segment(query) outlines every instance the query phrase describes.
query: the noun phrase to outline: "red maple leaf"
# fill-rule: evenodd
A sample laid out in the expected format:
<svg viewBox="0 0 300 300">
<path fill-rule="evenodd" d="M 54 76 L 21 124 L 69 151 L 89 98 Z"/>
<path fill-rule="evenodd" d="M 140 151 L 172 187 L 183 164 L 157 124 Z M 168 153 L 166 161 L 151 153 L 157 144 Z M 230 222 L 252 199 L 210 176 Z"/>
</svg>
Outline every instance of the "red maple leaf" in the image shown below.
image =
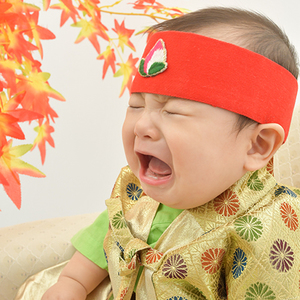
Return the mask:
<svg viewBox="0 0 300 300">
<path fill-rule="evenodd" d="M 19 139 L 25 139 L 25 136 L 18 123 L 26 121 L 31 121 L 36 119 L 43 118 L 43 116 L 28 110 L 22 109 L 16 109 L 24 96 L 24 93 L 19 94 L 12 97 L 11 99 L 7 100 L 5 93 L 1 93 L 0 96 L 0 147 L 6 143 L 6 137 L 8 136 Z"/>
<path fill-rule="evenodd" d="M 51 0 L 43 0 L 43 7 L 44 11 L 47 11 L 50 5 Z"/>
<path fill-rule="evenodd" d="M 137 70 L 136 65 L 135 67 L 136 62 L 137 64 L 138 58 L 134 58 L 133 59 L 132 54 L 130 54 L 126 63 L 118 63 L 117 65 L 121 66 L 120 67 L 120 69 L 114 74 L 114 78 L 115 77 L 123 76 L 123 80 L 120 95 L 119 94 L 120 98 L 122 96 L 124 92 L 126 87 L 127 87 L 129 91 L 130 89 L 133 77 L 135 74 Z"/>
<path fill-rule="evenodd" d="M 26 137 L 18 124 L 18 119 L 8 114 L 0 112 L 0 146 L 4 145 L 6 142 L 6 136 L 8 136 L 19 139 L 23 139 Z"/>
<path fill-rule="evenodd" d="M 61 0 L 60 3 L 52 5 L 51 6 L 52 9 L 58 9 L 62 10 L 60 24 L 61 28 L 70 17 L 72 19 L 75 24 L 77 20 L 77 17 L 79 17 L 79 15 L 76 9 L 73 4 L 72 0 Z"/>
<path fill-rule="evenodd" d="M 38 147 L 40 152 L 42 163 L 43 165 L 45 161 L 46 151 L 46 142 L 48 142 L 50 146 L 55 147 L 54 141 L 52 137 L 51 138 L 51 133 L 55 132 L 54 131 L 54 127 L 50 126 L 48 121 L 45 122 L 45 123 L 41 125 L 34 128 L 34 129 L 38 134 L 37 138 L 35 139 L 34 144 L 32 150 L 34 149 L 37 144 Z"/>
<path fill-rule="evenodd" d="M 128 46 L 129 47 L 134 51 L 136 50 L 133 44 L 130 40 L 130 38 L 134 32 L 135 30 L 126 29 L 125 27 L 124 20 L 120 25 L 116 19 L 114 20 L 115 26 L 115 28 L 111 29 L 118 34 L 119 44 L 118 46 L 121 47 L 122 51 L 124 51 L 124 45 Z"/>
<path fill-rule="evenodd" d="M 97 59 L 101 60 L 103 59 L 104 61 L 102 78 L 103 80 L 105 76 L 108 68 L 110 66 L 112 69 L 113 73 L 115 73 L 115 64 L 116 58 L 114 53 L 114 49 L 113 49 L 109 46 L 107 46 L 106 50 L 97 57 Z"/>
<path fill-rule="evenodd" d="M 0 90 L 2 91 L 4 87 L 5 88 L 7 89 L 9 88 L 11 93 L 14 94 L 16 90 L 16 80 L 15 71 L 19 66 L 19 64 L 11 60 L 7 60 L 5 61 L 0 61 L 0 79 L 1 85 L 2 85 Z"/>
<path fill-rule="evenodd" d="M 24 30 L 16 30 L 12 31 L 9 26 L 6 31 L 7 40 L 5 45 L 4 46 L 5 49 L 8 54 L 13 57 L 21 64 L 22 62 L 22 57 L 26 57 L 30 60 L 32 61 L 34 60 L 31 53 L 33 50 L 37 50 L 38 48 L 30 42 L 26 41 L 23 35 Z"/>
<path fill-rule="evenodd" d="M 79 10 L 83 11 L 84 15 L 86 14 L 93 19 L 95 19 L 95 17 L 99 18 L 100 21 L 100 12 L 97 5 L 101 2 L 98 0 L 85 0 L 83 1 L 79 1 L 80 3 L 78 7 Z"/>
<path fill-rule="evenodd" d="M 5 12 L 12 7 L 12 4 L 10 3 L 0 3 L 0 12 L 1 14 Z"/>
<path fill-rule="evenodd" d="M 95 19 L 93 20 L 88 21 L 84 19 L 81 19 L 81 20 L 71 25 L 73 26 L 82 28 L 75 42 L 75 43 L 79 43 L 86 38 L 88 38 L 98 53 L 100 54 L 100 47 L 99 43 L 97 39 L 97 35 L 103 38 L 108 41 L 109 39 L 107 32 L 106 34 L 107 29 L 100 21 Z"/>
<path fill-rule="evenodd" d="M 43 51 L 42 46 L 40 40 L 44 40 L 55 39 L 55 35 L 49 30 L 45 28 L 38 25 L 38 22 L 39 12 L 34 12 L 28 16 L 28 25 L 30 30 L 26 30 L 24 33 L 31 39 L 34 39 L 36 45 L 40 53 L 41 57 L 42 59 L 43 57 Z"/>
<path fill-rule="evenodd" d="M 12 140 L 0 147 L 0 182 L 3 186 L 7 194 L 19 210 L 21 206 L 21 185 L 20 181 L 19 174 L 22 174 L 37 177 L 45 177 L 45 175 L 37 169 L 29 164 L 23 161 L 18 158 L 28 152 L 32 147 L 32 145 L 24 145 L 12 147 Z"/>
<path fill-rule="evenodd" d="M 150 7 L 154 5 L 156 0 L 138 0 L 134 2 L 134 4 L 133 8 L 136 9 L 144 9 Z M 145 4 L 146 3 L 148 4 Z"/>
<path fill-rule="evenodd" d="M 53 120 L 57 117 L 56 112 L 50 107 L 49 102 L 49 97 L 51 97 L 61 101 L 65 101 L 64 97 L 59 93 L 52 88 L 50 86 L 47 81 L 51 74 L 44 72 L 39 72 L 32 70 L 28 77 L 18 76 L 19 80 L 20 80 L 17 84 L 17 92 L 25 92 L 25 94 L 21 104 L 24 109 L 33 111 Z"/>
</svg>

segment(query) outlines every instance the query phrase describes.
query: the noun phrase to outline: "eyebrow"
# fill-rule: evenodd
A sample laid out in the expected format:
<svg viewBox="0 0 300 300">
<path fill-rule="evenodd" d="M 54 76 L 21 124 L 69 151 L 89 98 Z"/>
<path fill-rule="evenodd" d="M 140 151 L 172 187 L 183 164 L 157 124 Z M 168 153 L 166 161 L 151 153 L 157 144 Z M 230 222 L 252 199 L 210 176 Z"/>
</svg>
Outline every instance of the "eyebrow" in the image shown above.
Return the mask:
<svg viewBox="0 0 300 300">
<path fill-rule="evenodd" d="M 151 94 L 154 95 L 155 99 L 156 100 L 161 103 L 165 103 L 173 97 L 165 95 L 157 94 Z"/>
</svg>

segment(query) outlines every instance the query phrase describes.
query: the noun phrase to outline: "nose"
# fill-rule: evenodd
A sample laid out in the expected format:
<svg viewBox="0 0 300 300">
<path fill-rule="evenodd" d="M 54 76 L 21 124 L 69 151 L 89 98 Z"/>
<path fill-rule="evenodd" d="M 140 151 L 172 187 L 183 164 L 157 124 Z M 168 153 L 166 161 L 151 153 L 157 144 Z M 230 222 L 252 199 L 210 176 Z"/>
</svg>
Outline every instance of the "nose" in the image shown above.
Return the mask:
<svg viewBox="0 0 300 300">
<path fill-rule="evenodd" d="M 160 133 L 158 125 L 156 120 L 155 119 L 154 113 L 145 110 L 135 124 L 134 130 L 134 134 L 138 137 L 140 138 L 147 139 L 158 140 L 160 136 Z"/>
</svg>

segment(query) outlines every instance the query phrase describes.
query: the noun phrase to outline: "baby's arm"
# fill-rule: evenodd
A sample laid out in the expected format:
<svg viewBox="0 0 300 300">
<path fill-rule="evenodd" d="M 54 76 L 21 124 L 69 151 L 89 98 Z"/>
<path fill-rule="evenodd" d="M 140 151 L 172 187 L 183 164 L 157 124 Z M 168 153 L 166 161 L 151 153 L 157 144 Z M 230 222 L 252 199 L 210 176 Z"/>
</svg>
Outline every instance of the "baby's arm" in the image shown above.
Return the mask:
<svg viewBox="0 0 300 300">
<path fill-rule="evenodd" d="M 102 269 L 87 258 L 84 255 L 77 251 L 73 256 L 70 261 L 63 270 L 59 278 L 57 283 L 50 288 L 43 296 L 41 300 L 82 300 L 86 299 L 87 295 L 99 285 L 108 275 L 106 270 Z"/>
</svg>

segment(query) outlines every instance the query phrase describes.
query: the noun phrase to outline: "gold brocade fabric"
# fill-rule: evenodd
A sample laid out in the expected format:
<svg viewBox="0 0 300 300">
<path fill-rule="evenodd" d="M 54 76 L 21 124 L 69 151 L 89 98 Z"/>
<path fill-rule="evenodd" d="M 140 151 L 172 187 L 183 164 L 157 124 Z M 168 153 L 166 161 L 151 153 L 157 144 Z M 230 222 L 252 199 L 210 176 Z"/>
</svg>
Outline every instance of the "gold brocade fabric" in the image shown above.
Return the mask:
<svg viewBox="0 0 300 300">
<path fill-rule="evenodd" d="M 106 201 L 110 220 L 110 227 L 104 243 L 110 277 L 114 295 L 113 299 L 129 300 L 133 291 L 139 267 L 145 266 L 136 290 L 136 300 L 150 300 L 239 299 L 253 300 L 258 299 L 300 299 L 299 281 L 300 277 L 300 259 L 299 198 L 300 190 L 279 185 L 266 168 L 245 174 L 240 180 L 218 197 L 203 206 L 183 211 L 166 230 L 153 248 L 146 244 L 152 221 L 159 204 L 144 194 L 139 182 L 128 167 L 122 170 L 116 183 L 111 198 Z"/>
<path fill-rule="evenodd" d="M 62 263 L 46 269 L 36 274 L 25 281 L 18 291 L 15 300 L 40 300 L 45 292 L 53 285 L 56 283 L 61 272 L 65 266 L 69 262 L 67 261 Z M 109 278 L 107 277 L 93 292 L 88 295 L 87 300 L 106 300 L 110 297 L 111 293 L 111 286 Z"/>
</svg>

